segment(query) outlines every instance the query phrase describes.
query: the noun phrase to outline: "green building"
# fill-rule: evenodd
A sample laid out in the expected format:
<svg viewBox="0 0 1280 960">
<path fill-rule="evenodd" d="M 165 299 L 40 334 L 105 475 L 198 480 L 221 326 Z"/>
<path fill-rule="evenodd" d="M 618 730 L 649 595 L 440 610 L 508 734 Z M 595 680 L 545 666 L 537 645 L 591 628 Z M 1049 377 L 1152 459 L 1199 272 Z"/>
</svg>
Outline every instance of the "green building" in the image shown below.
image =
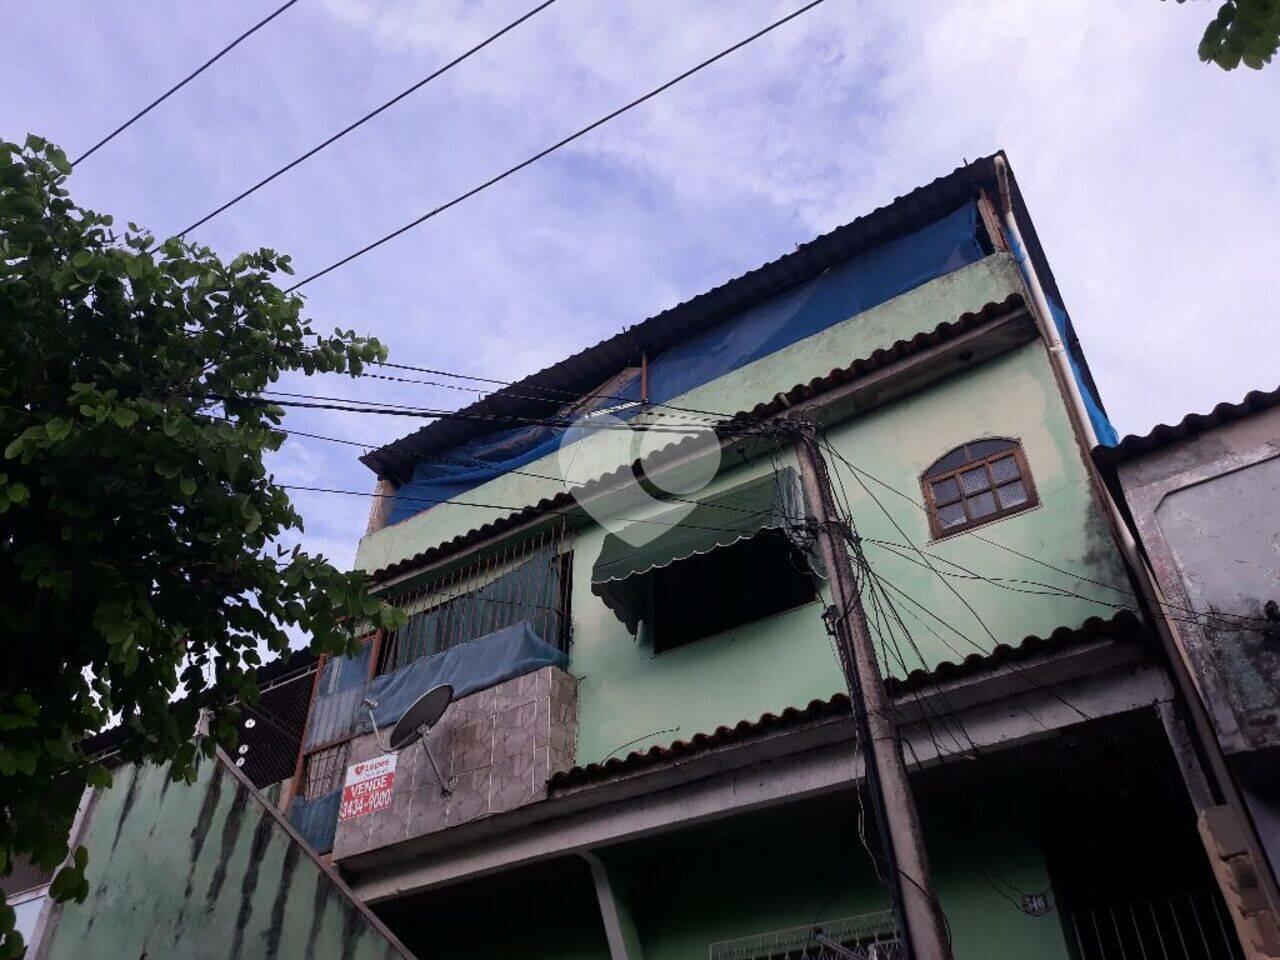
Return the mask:
<svg viewBox="0 0 1280 960">
<path fill-rule="evenodd" d="M 120 846 L 113 838 L 148 823 L 129 809 L 144 802 L 162 817 L 164 783 L 143 770 L 93 802 L 109 812 L 90 835 L 98 899 L 39 925 L 64 956 L 132 910 L 178 939 L 190 956 L 255 955 L 256 944 L 307 941 L 302 955 L 581 960 L 907 957 L 868 775 L 837 639 L 850 621 L 863 625 L 883 678 L 887 717 L 898 733 L 945 933 L 956 959 L 1266 958 L 1238 868 L 1248 824 L 1220 783 L 1201 710 L 1169 653 L 1172 609 L 1161 605 L 1096 452 L 1117 442 L 1016 182 L 1002 154 L 971 163 L 779 258 L 527 377 L 362 458 L 378 477 L 357 564 L 408 620 L 397 632 L 368 634 L 359 655 L 280 668 L 272 700 L 250 712 L 235 790 L 213 808 L 225 824 L 246 790 L 267 851 L 223 845 L 228 904 L 175 920 L 184 898 L 148 887 L 147 840 Z M 300 836 L 312 849 L 316 889 L 340 890 L 347 926 L 271 885 Z M 843 563 L 822 561 L 823 536 L 846 556 L 863 613 L 838 605 L 830 585 Z M 171 870 L 217 870 L 179 844 Z M 417 714 L 420 696 L 447 684 L 443 711 Z M 196 796 L 181 801 L 180 821 L 202 816 Z M 241 936 L 241 953 L 225 954 L 226 937 Z"/>
<path fill-rule="evenodd" d="M 899 931 L 875 857 L 878 841 L 846 684 L 829 631 L 831 594 L 814 549 L 814 504 L 806 500 L 796 438 L 813 428 L 827 465 L 921 817 L 937 895 L 957 958 L 1161 956 L 1243 956 L 1215 882 L 1185 783 L 1202 775 L 1176 706 L 1177 696 L 1125 560 L 1089 451 L 1116 441 L 1015 181 L 1000 154 L 965 166 L 764 266 L 626 330 L 365 457 L 379 484 L 357 563 L 411 618 L 399 632 L 371 637 L 361 656 L 321 668 L 290 814 L 407 946 L 425 957 L 642 958 L 825 956 L 897 956 Z M 391 753 L 385 735 L 417 694 L 447 681 L 454 700 L 426 738 Z M 366 762 L 395 756 L 394 774 L 355 790 Z"/>
</svg>

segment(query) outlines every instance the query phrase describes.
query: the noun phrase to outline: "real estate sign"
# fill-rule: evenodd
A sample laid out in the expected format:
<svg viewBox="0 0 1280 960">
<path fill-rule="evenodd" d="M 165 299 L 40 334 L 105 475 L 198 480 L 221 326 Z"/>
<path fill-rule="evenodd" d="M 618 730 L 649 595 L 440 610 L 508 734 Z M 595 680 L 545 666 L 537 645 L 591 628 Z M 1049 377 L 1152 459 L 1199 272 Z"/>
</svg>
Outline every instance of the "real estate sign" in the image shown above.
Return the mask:
<svg viewBox="0 0 1280 960">
<path fill-rule="evenodd" d="M 380 756 L 348 766 L 345 779 L 339 814 L 339 821 L 346 821 L 385 809 L 391 805 L 397 758 L 395 753 Z"/>
</svg>

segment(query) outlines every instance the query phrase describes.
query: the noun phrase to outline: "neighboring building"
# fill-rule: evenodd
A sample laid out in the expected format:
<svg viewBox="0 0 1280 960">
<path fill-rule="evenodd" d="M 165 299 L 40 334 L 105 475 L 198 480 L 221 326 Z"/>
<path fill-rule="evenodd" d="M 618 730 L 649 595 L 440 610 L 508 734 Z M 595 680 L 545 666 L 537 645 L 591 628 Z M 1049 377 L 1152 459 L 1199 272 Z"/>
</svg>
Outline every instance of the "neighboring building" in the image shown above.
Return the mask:
<svg viewBox="0 0 1280 960">
<path fill-rule="evenodd" d="M 181 957 L 190 960 L 221 958 L 331 958 L 335 960 L 414 960 L 392 934 L 318 857 L 230 759 L 220 751 L 213 759 L 202 759 L 195 784 L 175 784 L 164 767 L 136 764 L 117 768 L 111 789 L 87 792 L 73 829 L 72 843 L 87 848 L 89 894 L 83 903 L 46 901 L 28 956 L 34 960 L 80 960 L 86 956 L 109 958 Z"/>
<path fill-rule="evenodd" d="M 1115 441 L 1018 188 L 998 155 L 965 166 L 756 270 L 643 322 L 367 456 L 380 493 L 356 560 L 384 597 L 411 615 L 403 630 L 371 636 L 360 655 L 322 664 L 289 809 L 294 821 L 406 944 L 425 958 L 757 958 L 822 954 L 812 929 L 867 955 L 890 956 L 897 931 L 867 850 L 867 802 L 844 683 L 827 634 L 828 589 L 815 571 L 794 443 L 796 417 L 815 421 L 866 558 L 863 593 L 904 737 L 935 880 L 958 958 L 1240 957 L 1238 904 L 1225 906 L 1196 827 L 1201 806 L 1184 784 L 1204 778 L 1181 722 L 1159 640 L 1136 597 L 1090 448 Z M 384 737 L 418 694 L 447 680 L 455 699 L 426 740 L 389 755 Z M 715 423 L 709 472 L 706 441 L 675 428 Z"/>
<path fill-rule="evenodd" d="M 316 856 L 294 840 L 287 823 L 267 807 L 279 801 L 282 783 L 293 777 L 318 663 L 314 654 L 300 650 L 261 667 L 256 674 L 261 696 L 253 708 L 243 704 L 236 758 L 205 762 L 197 785 L 169 785 L 161 768 L 125 764 L 121 750 L 130 732 L 118 726 L 87 740 L 83 751 L 112 770 L 116 783 L 107 791 L 87 794 L 75 841 L 90 848 L 90 899 L 84 904 L 55 905 L 47 895 L 54 872 L 21 860 L 0 881 L 32 957 L 66 956 L 82 951 L 85 942 L 92 942 L 96 956 L 182 955 L 189 957 L 224 956 L 233 942 L 245 955 L 266 956 L 269 944 L 283 956 L 301 956 L 303 944 L 272 912 L 285 901 L 274 900 L 270 911 L 263 907 L 267 890 L 293 891 L 302 882 L 306 889 L 290 907 L 291 918 L 304 912 L 298 902 L 316 897 L 316 936 L 324 929 L 326 949 L 305 955 L 342 957 L 342 938 L 333 939 L 327 925 L 345 929 L 342 883 L 328 870 L 322 879 L 308 863 Z M 357 903 L 348 934 L 370 937 L 362 952 L 378 938 L 365 930 L 380 927 Z M 267 881 L 276 854 L 289 869 Z M 168 925 L 174 941 L 150 938 L 152 930 Z M 210 886 L 214 875 L 221 875 L 216 892 Z M 187 878 L 186 886 L 173 880 L 178 873 Z M 200 897 L 198 912 L 188 901 Z M 237 904 L 234 919 L 227 912 Z"/>
<path fill-rule="evenodd" d="M 1250 393 L 1240 404 L 1221 404 L 1207 415 L 1188 415 L 1179 424 L 1158 426 L 1143 437 L 1131 436 L 1097 456 L 1119 489 L 1156 579 L 1170 632 L 1185 663 L 1260 839 L 1272 880 L 1280 867 L 1280 391 Z M 1280 935 L 1273 918 L 1268 922 L 1274 953 L 1280 956 Z"/>
</svg>

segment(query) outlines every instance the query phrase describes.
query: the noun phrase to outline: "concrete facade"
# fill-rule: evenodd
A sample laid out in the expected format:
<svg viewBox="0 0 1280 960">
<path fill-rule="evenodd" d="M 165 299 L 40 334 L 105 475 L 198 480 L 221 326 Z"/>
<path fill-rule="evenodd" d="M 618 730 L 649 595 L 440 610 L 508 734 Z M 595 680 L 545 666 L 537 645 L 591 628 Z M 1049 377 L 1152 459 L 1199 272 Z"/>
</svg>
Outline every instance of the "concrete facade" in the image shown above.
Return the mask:
<svg viewBox="0 0 1280 960">
<path fill-rule="evenodd" d="M 310 957 L 349 960 L 412 960 L 412 955 L 292 830 L 285 819 L 259 795 L 233 764 L 220 754 L 216 759 L 203 761 L 195 785 L 173 784 L 166 769 L 149 765 L 119 768 L 112 787 L 91 797 L 74 841 L 87 846 L 89 894 L 84 903 L 49 904 L 50 916 L 44 935 L 28 951 L 33 960 L 80 960 L 86 956 L 118 958 L 179 957 L 195 960 Z"/>
<path fill-rule="evenodd" d="M 1280 633 L 1267 630 L 1267 603 L 1280 603 L 1280 516 L 1274 507 L 1280 497 L 1280 409 L 1274 409 L 1224 425 L 1122 462 L 1117 469 L 1120 483 L 1163 592 L 1180 615 L 1172 625 L 1193 664 L 1225 749 L 1232 755 L 1261 750 L 1280 758 Z"/>
<path fill-rule="evenodd" d="M 1164 725 L 1176 696 L 1163 669 L 1154 659 L 1099 483 L 1019 264 L 995 241 L 992 253 L 676 397 L 670 404 L 719 418 L 750 410 L 756 434 L 722 437 L 722 459 L 710 482 L 686 495 L 702 502 L 798 465 L 780 418 L 804 414 L 819 426 L 839 502 L 847 506 L 868 564 L 902 619 L 867 599 L 883 672 L 900 692 L 893 704 L 914 791 L 922 790 L 925 834 L 957 958 L 1068 958 L 1086 949 L 1071 925 L 1075 912 L 1121 909 L 1127 896 L 1201 894 L 1213 878 L 1184 796 L 1161 797 L 1175 824 L 1150 842 L 1176 846 L 1190 867 L 1113 887 L 1104 872 L 1055 869 L 1047 810 L 1074 769 L 1101 795 L 1128 767 L 1169 751 Z M 573 678 L 575 737 L 544 769 L 573 770 L 507 802 L 497 769 L 498 713 L 465 708 L 452 729 L 438 731 L 438 749 L 458 779 L 456 799 L 436 796 L 419 760 L 407 760 L 408 792 L 380 821 L 340 830 L 334 853 L 357 893 L 398 929 L 449 956 L 501 955 L 622 960 L 705 957 L 713 944 L 829 921 L 882 917 L 888 898 L 868 856 L 863 764 L 848 715 L 832 709 L 845 685 L 823 618 L 831 595 L 820 578 L 815 600 L 659 651 L 648 623 L 633 635 L 593 588 L 593 572 L 609 536 L 662 518 L 672 504 L 641 495 L 627 500 L 626 521 L 597 522 L 596 500 L 564 509 L 572 629 L 566 678 Z M 488 539 L 423 563 L 420 555 L 584 484 L 630 463 L 636 453 L 623 430 L 578 440 L 570 457 L 547 456 L 396 524 L 371 523 L 356 560 L 388 590 L 425 582 L 471 553 L 495 552 L 546 521 L 534 515 L 482 532 Z M 945 537 L 932 533 L 920 479 L 932 464 L 963 445 L 996 438 L 1016 444 L 1038 496 L 1033 506 Z M 1122 759 L 1077 761 L 1072 752 L 1079 735 Z M 1015 764 L 1044 755 L 1040 794 Z M 670 411 L 655 408 L 630 423 L 662 426 Z M 1146 838 L 1140 810 L 1121 839 Z M 373 750 L 368 738 L 352 745 L 351 763 Z M 661 470 L 657 454 L 641 464 L 649 481 Z M 1141 749 L 1125 736 L 1135 726 L 1147 732 Z M 698 602 L 727 602 L 709 591 Z"/>
<path fill-rule="evenodd" d="M 547 781 L 554 773 L 572 767 L 577 727 L 577 681 L 556 667 L 545 667 L 454 701 L 430 734 L 427 741 L 446 779 L 447 793 L 441 789 L 420 744 L 400 751 L 390 808 L 338 823 L 333 852 L 336 862 L 479 819 L 511 811 L 547 797 Z M 351 741 L 348 765 L 374 758 L 385 751 L 379 738 L 370 732 Z"/>
<path fill-rule="evenodd" d="M 1226 807 L 1207 809 L 1201 816 L 1201 831 L 1252 957 L 1280 957 L 1280 915 L 1268 895 L 1280 874 L 1280 608 L 1280 517 L 1275 506 L 1280 498 L 1280 409 L 1269 402 L 1258 413 L 1232 407 L 1196 426 L 1158 428 L 1149 437 L 1127 439 L 1113 458 L 1115 476 L 1153 570 L 1168 627 L 1187 666 L 1215 732 L 1248 822 L 1233 819 Z"/>
</svg>

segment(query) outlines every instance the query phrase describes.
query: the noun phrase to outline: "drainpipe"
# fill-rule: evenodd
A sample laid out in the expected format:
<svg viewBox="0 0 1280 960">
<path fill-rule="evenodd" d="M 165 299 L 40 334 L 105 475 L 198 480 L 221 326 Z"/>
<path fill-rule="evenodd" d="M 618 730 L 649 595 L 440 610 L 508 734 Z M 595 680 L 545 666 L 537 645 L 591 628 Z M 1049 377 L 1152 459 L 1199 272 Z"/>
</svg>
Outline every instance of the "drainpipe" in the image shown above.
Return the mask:
<svg viewBox="0 0 1280 960">
<path fill-rule="evenodd" d="M 1098 446 L 1098 439 L 1077 380 L 1071 367 L 1067 349 L 1055 322 L 1040 280 L 1028 255 L 1012 206 L 1007 165 L 1004 156 L 996 155 L 995 160 L 999 204 L 1005 231 L 1032 298 L 1033 316 L 1070 395 L 1070 399 L 1089 449 Z"/>
<path fill-rule="evenodd" d="M 1235 784 L 1209 718 L 1192 669 L 1165 616 L 1165 599 L 1114 499 L 1097 478 L 1089 452 L 1098 445 L 1097 435 L 1039 278 L 1030 259 L 1013 210 L 1006 158 L 997 154 L 995 162 L 999 208 L 1006 234 L 1032 299 L 1032 313 L 1070 403 L 1070 412 L 1086 446 L 1084 459 L 1094 481 L 1125 560 L 1135 576 L 1140 599 L 1149 603 L 1156 630 L 1174 679 L 1183 700 L 1202 755 L 1206 760 L 1223 806 L 1206 806 L 1206 798 L 1191 791 L 1209 857 L 1218 873 L 1214 849 L 1206 833 L 1216 818 L 1229 809 L 1245 835 L 1244 844 L 1248 851 L 1253 882 L 1262 889 L 1273 920 L 1280 911 L 1280 889 L 1267 865 L 1252 819 Z M 1229 884 L 1219 882 L 1249 957 L 1264 955 L 1250 951 L 1251 933 Z"/>
</svg>

